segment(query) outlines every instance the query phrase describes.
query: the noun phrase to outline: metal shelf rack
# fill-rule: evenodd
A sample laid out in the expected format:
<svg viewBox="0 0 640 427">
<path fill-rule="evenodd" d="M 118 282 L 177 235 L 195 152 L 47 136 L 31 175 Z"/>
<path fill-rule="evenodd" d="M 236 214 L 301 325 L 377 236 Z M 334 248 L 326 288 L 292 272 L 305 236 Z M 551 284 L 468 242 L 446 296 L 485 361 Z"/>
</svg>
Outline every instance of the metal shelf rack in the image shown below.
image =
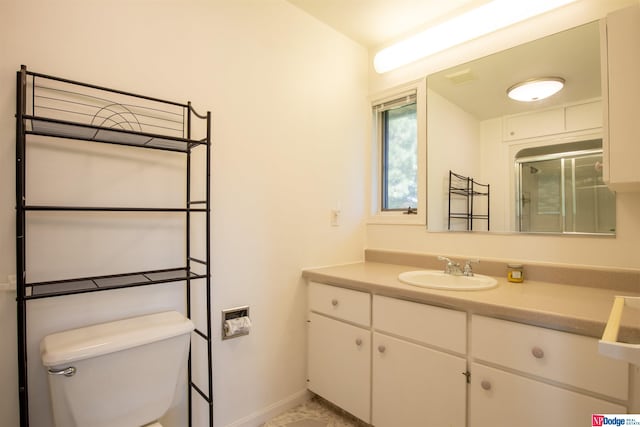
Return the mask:
<svg viewBox="0 0 640 427">
<path fill-rule="evenodd" d="M 486 231 L 490 230 L 490 221 L 489 209 L 490 184 L 480 184 L 472 178 L 449 171 L 448 215 L 448 230 L 452 230 L 452 220 L 462 220 L 464 229 L 470 231 L 474 230 L 474 220 L 480 220 L 486 221 Z M 477 206 L 474 206 L 474 202 L 477 197 L 486 197 L 486 213 L 478 213 Z M 461 205 L 463 209 L 457 210 L 451 205 L 455 204 L 455 198 L 462 199 Z"/>
<path fill-rule="evenodd" d="M 27 358 L 27 304 L 29 300 L 166 283 L 184 284 L 186 295 L 186 315 L 192 317 L 191 289 L 193 281 L 204 281 L 206 301 L 200 301 L 206 311 L 206 328 L 195 330 L 192 339 L 203 339 L 206 343 L 208 368 L 206 390 L 198 387 L 192 377 L 192 354 L 189 355 L 188 370 L 189 381 L 188 394 L 188 426 L 193 424 L 194 393 L 207 403 L 209 427 L 213 425 L 211 294 L 210 189 L 211 113 L 199 114 L 189 104 L 174 102 L 32 72 L 23 65 L 17 74 L 16 117 L 16 255 L 17 277 L 17 320 L 20 427 L 29 427 L 29 404 Z M 121 272 L 117 274 L 35 282 L 28 280 L 26 249 L 27 215 L 30 211 L 53 212 L 130 212 L 147 213 L 162 212 L 185 213 L 185 250 L 184 265 L 151 271 Z M 185 156 L 186 198 L 184 207 L 108 206 L 57 206 L 27 204 L 27 145 L 31 135 L 94 142 L 173 152 Z M 196 150 L 205 150 L 204 200 L 191 200 L 192 153 Z M 191 224 L 193 214 L 204 215 L 205 246 L 203 259 L 192 257 Z M 203 129 L 204 138 L 194 139 L 192 135 L 196 119 Z"/>
</svg>

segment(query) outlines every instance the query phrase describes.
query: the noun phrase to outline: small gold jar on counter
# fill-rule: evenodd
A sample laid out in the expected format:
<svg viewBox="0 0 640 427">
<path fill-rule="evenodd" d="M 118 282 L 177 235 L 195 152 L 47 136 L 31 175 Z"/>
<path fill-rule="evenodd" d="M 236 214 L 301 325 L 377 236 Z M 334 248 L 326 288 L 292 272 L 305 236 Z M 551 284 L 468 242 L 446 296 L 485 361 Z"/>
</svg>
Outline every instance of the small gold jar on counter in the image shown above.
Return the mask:
<svg viewBox="0 0 640 427">
<path fill-rule="evenodd" d="M 509 282 L 520 283 L 524 282 L 524 270 L 522 264 L 513 263 L 509 263 L 507 266 L 507 278 Z"/>
</svg>

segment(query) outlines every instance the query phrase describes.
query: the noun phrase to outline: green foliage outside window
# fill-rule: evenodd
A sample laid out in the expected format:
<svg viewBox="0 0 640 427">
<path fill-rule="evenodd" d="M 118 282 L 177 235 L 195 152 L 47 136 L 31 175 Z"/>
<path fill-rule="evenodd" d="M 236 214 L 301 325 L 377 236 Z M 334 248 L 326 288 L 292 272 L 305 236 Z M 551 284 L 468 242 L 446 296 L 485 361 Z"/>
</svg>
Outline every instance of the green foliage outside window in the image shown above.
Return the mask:
<svg viewBox="0 0 640 427">
<path fill-rule="evenodd" d="M 382 210 L 405 210 L 417 207 L 417 174 L 418 170 L 417 153 L 417 124 L 416 103 L 385 111 L 382 115 L 384 129 L 383 140 L 383 181 Z"/>
</svg>

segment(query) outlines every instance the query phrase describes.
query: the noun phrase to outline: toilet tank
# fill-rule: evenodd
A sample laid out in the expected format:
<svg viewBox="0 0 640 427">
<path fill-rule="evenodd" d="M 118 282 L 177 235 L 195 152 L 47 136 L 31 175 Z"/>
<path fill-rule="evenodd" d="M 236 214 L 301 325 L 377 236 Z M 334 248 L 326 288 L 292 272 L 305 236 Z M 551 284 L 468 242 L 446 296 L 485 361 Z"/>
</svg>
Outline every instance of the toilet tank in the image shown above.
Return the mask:
<svg viewBox="0 0 640 427">
<path fill-rule="evenodd" d="M 47 368 L 54 421 L 56 427 L 138 427 L 157 420 L 171 407 L 180 375 L 186 375 L 185 367 L 189 349 L 191 332 L 194 328 L 192 321 L 176 311 L 169 311 L 80 328 L 48 335 L 41 341 L 41 357 L 43 365 Z"/>
</svg>

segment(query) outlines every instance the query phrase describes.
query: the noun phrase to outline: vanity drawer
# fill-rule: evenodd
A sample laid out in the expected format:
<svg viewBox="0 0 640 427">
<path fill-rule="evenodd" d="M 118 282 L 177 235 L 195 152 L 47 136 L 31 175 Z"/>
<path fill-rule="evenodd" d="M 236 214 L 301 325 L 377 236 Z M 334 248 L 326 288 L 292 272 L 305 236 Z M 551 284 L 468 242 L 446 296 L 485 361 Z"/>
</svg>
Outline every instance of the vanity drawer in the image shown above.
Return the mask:
<svg viewBox="0 0 640 427">
<path fill-rule="evenodd" d="M 373 327 L 378 331 L 385 332 L 462 354 L 466 353 L 466 337 L 467 317 L 465 312 L 458 311 L 417 303 L 382 296 L 374 295 L 373 300 Z"/>
<path fill-rule="evenodd" d="M 471 325 L 471 353 L 473 358 L 566 384 L 623 400 L 628 398 L 628 364 L 602 356 L 598 353 L 598 339 L 507 321 L 473 315 Z"/>
<path fill-rule="evenodd" d="M 370 305 L 371 297 L 369 293 L 342 288 L 314 282 L 309 282 L 309 310 L 324 314 L 360 325 L 370 327 L 371 309 Z"/>
</svg>

